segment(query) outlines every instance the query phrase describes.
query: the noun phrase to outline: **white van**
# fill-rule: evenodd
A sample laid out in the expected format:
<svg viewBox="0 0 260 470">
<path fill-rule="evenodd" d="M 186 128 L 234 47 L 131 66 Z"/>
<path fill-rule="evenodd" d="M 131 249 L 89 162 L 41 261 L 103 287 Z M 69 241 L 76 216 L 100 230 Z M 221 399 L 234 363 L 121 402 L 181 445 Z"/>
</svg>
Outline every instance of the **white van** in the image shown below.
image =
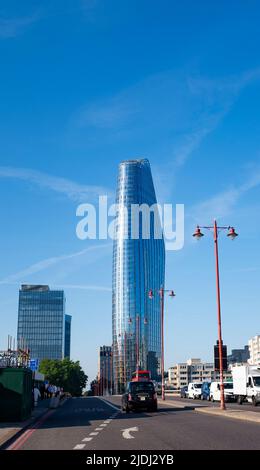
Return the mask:
<svg viewBox="0 0 260 470">
<path fill-rule="evenodd" d="M 244 364 L 242 365 L 236 365 L 232 367 L 232 374 L 234 386 L 234 393 L 235 397 L 239 404 L 241 404 L 245 401 L 251 402 L 255 406 L 260 403 L 260 367 L 256 365 Z"/>
<path fill-rule="evenodd" d="M 220 382 L 212 382 L 210 386 L 210 399 L 212 402 L 216 401 L 220 401 Z M 225 401 L 230 401 L 234 400 L 233 382 L 224 381 L 224 393 Z"/>
<path fill-rule="evenodd" d="M 193 399 L 200 398 L 201 396 L 201 391 L 202 383 L 200 382 L 191 382 L 190 384 L 189 382 L 187 396 L 189 399 Z"/>
</svg>

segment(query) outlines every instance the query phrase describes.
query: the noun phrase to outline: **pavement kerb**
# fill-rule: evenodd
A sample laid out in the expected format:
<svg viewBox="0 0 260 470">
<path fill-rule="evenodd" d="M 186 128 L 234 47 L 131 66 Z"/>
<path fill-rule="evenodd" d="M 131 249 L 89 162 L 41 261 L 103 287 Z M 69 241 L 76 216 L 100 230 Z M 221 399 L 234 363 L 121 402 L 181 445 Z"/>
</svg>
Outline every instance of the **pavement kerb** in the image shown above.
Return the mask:
<svg viewBox="0 0 260 470">
<path fill-rule="evenodd" d="M 204 413 L 206 414 L 210 414 L 214 416 L 218 416 L 224 418 L 235 419 L 243 421 L 251 422 L 260 424 L 260 413 L 253 412 L 249 411 L 239 410 L 222 410 L 214 408 L 206 407 L 202 407 L 204 408 L 196 408 L 196 412 Z"/>
<path fill-rule="evenodd" d="M 254 411 L 238 410 L 228 409 L 223 411 L 218 408 L 208 407 L 201 405 L 197 405 L 191 406 L 184 404 L 180 404 L 180 402 L 172 400 L 170 401 L 164 400 L 166 401 L 159 400 L 160 405 L 164 404 L 171 407 L 175 408 L 179 408 L 193 410 L 200 413 L 204 413 L 209 414 L 215 416 L 219 416 L 223 418 L 236 419 L 249 422 L 260 423 L 260 413 L 252 412 Z"/>
<path fill-rule="evenodd" d="M 171 400 L 169 401 L 166 399 L 165 401 L 161 399 L 158 399 L 158 403 L 161 405 L 166 405 L 175 408 L 179 408 L 183 409 L 187 408 L 188 409 L 194 409 L 195 407 L 191 405 L 187 404 L 183 404 L 178 401 Z"/>
</svg>

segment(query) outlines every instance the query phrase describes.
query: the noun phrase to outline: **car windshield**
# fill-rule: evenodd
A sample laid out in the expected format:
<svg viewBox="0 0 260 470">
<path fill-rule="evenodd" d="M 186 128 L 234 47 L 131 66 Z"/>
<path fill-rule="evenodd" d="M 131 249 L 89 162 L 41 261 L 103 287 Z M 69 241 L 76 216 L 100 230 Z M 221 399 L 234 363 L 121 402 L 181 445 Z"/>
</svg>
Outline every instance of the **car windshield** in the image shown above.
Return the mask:
<svg viewBox="0 0 260 470">
<path fill-rule="evenodd" d="M 197 389 L 201 389 L 202 385 L 203 384 L 194 384 L 194 387 Z"/>
<path fill-rule="evenodd" d="M 150 382 L 135 382 L 137 383 L 132 383 L 130 384 L 130 388 L 131 392 L 135 393 L 142 392 L 154 391 L 154 384 Z"/>
<path fill-rule="evenodd" d="M 256 386 L 260 386 L 260 377 L 259 376 L 257 377 L 253 377 L 254 385 Z"/>
<path fill-rule="evenodd" d="M 224 388 L 227 389 L 233 389 L 233 383 L 232 382 L 230 383 L 224 383 Z"/>
</svg>

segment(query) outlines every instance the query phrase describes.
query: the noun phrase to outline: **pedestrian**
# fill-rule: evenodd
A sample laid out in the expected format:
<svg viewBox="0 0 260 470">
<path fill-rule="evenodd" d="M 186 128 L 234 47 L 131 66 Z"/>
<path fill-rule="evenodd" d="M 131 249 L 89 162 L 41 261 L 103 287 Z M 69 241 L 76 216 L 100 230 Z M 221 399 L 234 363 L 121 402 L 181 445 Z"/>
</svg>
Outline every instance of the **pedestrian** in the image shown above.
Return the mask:
<svg viewBox="0 0 260 470">
<path fill-rule="evenodd" d="M 41 396 L 41 394 L 37 386 L 34 386 L 33 392 L 34 396 L 34 407 L 37 407 L 38 403 L 38 400 Z"/>
<path fill-rule="evenodd" d="M 44 384 L 41 384 L 40 389 L 41 399 L 42 401 L 45 397 L 45 388 Z"/>
<path fill-rule="evenodd" d="M 48 389 L 48 398 L 51 398 L 52 397 L 52 393 L 53 389 L 51 384 L 49 384 Z"/>
</svg>

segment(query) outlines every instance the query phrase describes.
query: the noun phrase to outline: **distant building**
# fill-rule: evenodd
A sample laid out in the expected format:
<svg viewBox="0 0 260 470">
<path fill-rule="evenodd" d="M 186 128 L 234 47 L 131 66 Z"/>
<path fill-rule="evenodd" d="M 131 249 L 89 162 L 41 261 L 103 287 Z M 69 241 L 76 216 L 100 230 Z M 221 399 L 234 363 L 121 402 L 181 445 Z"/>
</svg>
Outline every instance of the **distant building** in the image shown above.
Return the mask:
<svg viewBox="0 0 260 470">
<path fill-rule="evenodd" d="M 99 391 L 99 395 L 107 395 L 112 394 L 112 346 L 101 346 L 99 350 L 98 365 L 98 377 Z"/>
<path fill-rule="evenodd" d="M 230 356 L 229 354 L 227 358 L 228 360 L 228 364 L 242 363 L 246 363 L 248 360 L 250 356 L 249 350 L 249 346 L 244 346 L 244 349 L 234 349 L 232 350 Z"/>
<path fill-rule="evenodd" d="M 251 365 L 252 364 L 260 365 L 260 335 L 256 335 L 256 336 L 252 338 L 248 341 L 250 357 L 248 363 L 249 361 Z"/>
<path fill-rule="evenodd" d="M 203 362 L 198 358 L 193 358 L 184 363 L 179 363 L 172 367 L 168 371 L 168 384 L 174 388 L 179 389 L 187 385 L 191 382 L 199 382 L 219 380 L 219 375 L 214 369 L 214 364 L 207 362 Z M 224 373 L 224 379 L 231 378 L 231 373 L 232 372 L 228 371 Z"/>
<path fill-rule="evenodd" d="M 65 326 L 64 345 L 64 357 L 65 357 L 70 359 L 71 341 L 71 322 L 72 318 L 71 316 L 66 314 L 65 317 Z"/>
<path fill-rule="evenodd" d="M 65 305 L 65 298 L 64 291 L 60 290 L 52 290 L 46 285 L 22 285 L 19 294 L 17 340 L 18 348 L 25 342 L 30 350 L 30 355 L 31 359 L 38 359 L 39 363 L 43 359 L 64 359 L 64 353 Z"/>
</svg>

